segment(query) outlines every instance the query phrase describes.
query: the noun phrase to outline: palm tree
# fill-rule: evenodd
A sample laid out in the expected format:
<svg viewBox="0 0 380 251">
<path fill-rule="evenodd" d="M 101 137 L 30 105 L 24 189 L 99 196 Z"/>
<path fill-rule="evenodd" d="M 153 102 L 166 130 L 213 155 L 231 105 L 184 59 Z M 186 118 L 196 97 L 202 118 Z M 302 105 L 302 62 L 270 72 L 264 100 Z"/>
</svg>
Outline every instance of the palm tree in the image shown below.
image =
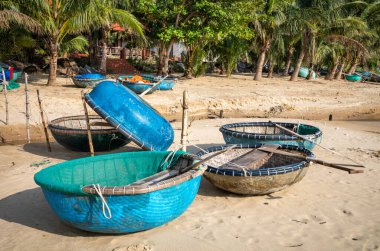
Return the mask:
<svg viewBox="0 0 380 251">
<path fill-rule="evenodd" d="M 119 22 L 123 25 L 129 24 L 131 28 L 136 30 L 137 32 L 142 33 L 142 27 L 130 13 L 124 10 L 115 8 L 116 1 L 108 0 L 46 0 L 14 0 L 14 2 L 20 6 L 20 10 L 36 22 L 41 29 L 41 37 L 47 48 L 50 56 L 50 69 L 48 81 L 48 85 L 55 85 L 57 73 L 57 60 L 62 43 L 68 35 L 77 35 L 82 32 L 85 32 L 99 24 L 103 25 L 111 20 Z"/>
<path fill-rule="evenodd" d="M 278 27 L 286 20 L 286 16 L 284 14 L 285 7 L 289 4 L 290 1 L 272 0 L 266 0 L 262 10 L 258 12 L 255 19 L 253 23 L 256 36 L 256 43 L 259 47 L 258 56 L 256 67 L 256 71 L 254 79 L 260 81 L 262 77 L 262 70 L 264 65 L 265 59 L 265 55 L 270 48 L 277 27 Z"/>
<path fill-rule="evenodd" d="M 39 30 L 39 25 L 33 19 L 26 15 L 20 12 L 18 6 L 12 1 L 4 0 L 0 0 L 0 29 L 1 29 L 5 30 L 10 29 L 13 24 L 21 24 L 26 28 L 31 31 L 38 32 Z"/>
</svg>

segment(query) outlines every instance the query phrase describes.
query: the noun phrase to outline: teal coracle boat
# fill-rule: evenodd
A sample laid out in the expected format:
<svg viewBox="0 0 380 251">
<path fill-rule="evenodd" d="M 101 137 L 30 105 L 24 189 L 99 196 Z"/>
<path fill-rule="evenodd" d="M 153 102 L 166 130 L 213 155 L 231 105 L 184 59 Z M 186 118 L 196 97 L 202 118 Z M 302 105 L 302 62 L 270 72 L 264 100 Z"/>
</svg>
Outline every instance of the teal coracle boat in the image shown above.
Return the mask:
<svg viewBox="0 0 380 251">
<path fill-rule="evenodd" d="M 117 81 L 123 85 L 137 94 L 140 94 L 153 87 L 153 86 L 152 82 L 151 84 L 149 79 L 141 78 L 147 81 L 147 83 L 139 82 L 132 82 L 127 79 L 131 79 L 135 76 L 129 76 L 131 75 L 128 76 L 121 76 L 117 78 Z M 157 88 L 153 88 L 146 94 L 151 94 L 157 90 Z"/>
<path fill-rule="evenodd" d="M 304 67 L 301 67 L 298 74 L 299 77 L 307 78 L 307 77 L 309 73 L 309 69 Z M 313 70 L 312 75 L 312 79 L 315 79 L 316 78 L 316 74 Z"/>
<path fill-rule="evenodd" d="M 356 82 L 361 81 L 361 79 L 362 77 L 358 75 L 354 74 L 346 74 L 345 77 L 346 80 L 352 82 Z"/>
<path fill-rule="evenodd" d="M 54 165 L 44 169 L 37 173 L 34 178 L 36 183 L 41 187 L 45 197 L 52 209 L 63 222 L 73 227 L 87 231 L 103 233 L 131 233 L 145 230 L 160 226 L 180 216 L 190 205 L 196 196 L 204 169 L 203 167 L 198 169 L 190 169 L 172 178 L 149 185 L 133 185 L 132 183 L 160 172 L 167 169 L 173 169 L 180 170 L 193 164 L 197 157 L 181 152 L 165 152 L 131 152 L 103 155 L 73 160 Z"/>
<path fill-rule="evenodd" d="M 227 144 L 247 144 L 251 145 L 262 144 L 271 144 L 295 146 L 312 150 L 316 143 L 320 143 L 322 138 L 322 131 L 317 127 L 304 124 L 289 123 L 273 122 L 279 125 L 295 132 L 313 141 L 314 143 L 299 138 L 283 130 L 278 128 L 272 122 L 248 122 L 244 123 L 225 124 L 219 130 L 223 135 L 224 139 Z"/>
</svg>

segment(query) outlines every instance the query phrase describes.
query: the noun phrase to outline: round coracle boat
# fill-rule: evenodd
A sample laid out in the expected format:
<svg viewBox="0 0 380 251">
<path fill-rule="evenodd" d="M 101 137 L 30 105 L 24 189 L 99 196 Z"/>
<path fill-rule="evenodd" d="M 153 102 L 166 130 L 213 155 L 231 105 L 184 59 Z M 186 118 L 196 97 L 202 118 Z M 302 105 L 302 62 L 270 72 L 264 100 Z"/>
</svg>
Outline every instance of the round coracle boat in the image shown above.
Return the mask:
<svg viewBox="0 0 380 251">
<path fill-rule="evenodd" d="M 58 143 L 71 150 L 76 151 L 86 152 L 90 151 L 88 143 L 88 138 L 86 118 L 83 114 L 78 116 L 70 116 L 56 119 L 50 122 L 49 128 L 54 138 Z M 94 151 L 100 152 L 114 150 L 127 144 L 132 141 L 128 139 L 114 127 L 108 123 L 101 117 L 97 115 L 89 115 L 92 143 L 94 147 Z"/>
<path fill-rule="evenodd" d="M 130 139 L 145 150 L 160 151 L 168 149 L 172 143 L 174 138 L 174 132 L 169 122 L 165 119 L 153 108 L 140 97 L 130 90 L 119 83 L 111 81 L 102 81 L 89 93 L 85 95 L 85 99 L 92 109 L 109 123 L 122 133 L 126 138 Z"/>
<path fill-rule="evenodd" d="M 180 170 L 193 164 L 195 156 L 180 152 L 145 152 L 131 152 L 103 155 L 73 160 L 54 165 L 44 169 L 37 173 L 34 178 L 36 183 L 41 187 L 45 197 L 52 209 L 63 222 L 73 227 L 87 231 L 103 233 L 129 233 L 141 231 L 160 226 L 180 216 L 192 203 L 197 193 L 204 168 L 188 170 L 174 177 L 149 185 L 136 184 L 142 179 L 150 177 L 166 170 Z"/>
<path fill-rule="evenodd" d="M 153 87 L 153 84 L 152 84 L 150 79 L 147 79 L 137 75 L 133 76 L 119 76 L 117 80 L 126 87 L 131 90 L 137 94 L 140 94 Z M 149 90 L 147 94 L 151 94 L 157 90 L 157 88 L 152 88 L 154 89 Z"/>
<path fill-rule="evenodd" d="M 219 130 L 223 135 L 224 139 L 227 144 L 270 144 L 291 145 L 312 150 L 316 143 L 320 143 L 322 138 L 322 131 L 317 127 L 304 124 L 273 122 L 279 125 L 293 131 L 314 142 L 314 143 L 309 142 L 275 126 L 272 122 L 246 122 L 244 123 L 224 124 Z"/>
<path fill-rule="evenodd" d="M 92 87 L 93 89 L 98 82 L 103 80 L 107 78 L 103 75 L 98 73 L 88 73 L 86 74 L 80 75 L 76 75 L 72 78 L 74 83 L 77 87 L 83 88 Z"/>
<path fill-rule="evenodd" d="M 346 80 L 352 82 L 356 82 L 361 81 L 362 77 L 358 75 L 354 74 L 346 74 L 345 77 Z"/>
<path fill-rule="evenodd" d="M 221 154 L 219 158 L 215 158 L 207 162 L 207 169 L 203 176 L 215 186 L 223 190 L 238 194 L 253 195 L 263 195 L 273 193 L 284 189 L 300 181 L 306 175 L 310 161 L 306 160 L 306 157 L 315 157 L 309 150 L 292 146 L 281 145 L 277 147 L 275 151 L 299 155 L 299 157 L 283 155 L 276 153 L 264 153 L 257 149 L 266 145 L 238 145 L 233 149 Z M 256 153 L 259 151 L 262 155 L 254 167 L 245 167 L 238 164 L 238 159 L 250 153 Z M 230 146 L 224 145 L 206 149 L 202 152 L 198 153 L 197 155 L 204 158 Z"/>
</svg>

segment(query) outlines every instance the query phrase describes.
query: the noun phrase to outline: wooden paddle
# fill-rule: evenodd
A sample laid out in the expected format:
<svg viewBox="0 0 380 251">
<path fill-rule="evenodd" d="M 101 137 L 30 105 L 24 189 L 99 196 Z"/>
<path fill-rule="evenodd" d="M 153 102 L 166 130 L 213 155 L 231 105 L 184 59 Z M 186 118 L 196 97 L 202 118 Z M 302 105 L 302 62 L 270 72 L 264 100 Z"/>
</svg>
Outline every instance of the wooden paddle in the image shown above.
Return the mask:
<svg viewBox="0 0 380 251">
<path fill-rule="evenodd" d="M 153 89 L 168 77 L 170 75 L 166 75 L 165 77 L 159 80 L 160 81 L 156 83 L 155 82 L 153 86 L 149 88 L 139 95 L 141 97 L 143 96 L 151 90 Z"/>
<path fill-rule="evenodd" d="M 366 167 L 360 163 L 359 163 L 351 158 L 342 154 L 338 152 L 325 147 L 301 135 L 286 128 L 271 121 L 268 121 L 277 127 L 298 137 L 314 144 L 328 151 L 338 155 L 342 157 L 346 158 L 355 163 L 359 165 L 356 167 Z"/>
<path fill-rule="evenodd" d="M 287 156 L 297 157 L 308 161 L 312 161 L 318 164 L 319 164 L 330 167 L 349 172 L 351 174 L 359 173 L 363 173 L 364 171 L 365 170 L 359 169 L 355 169 L 344 166 L 343 165 L 345 164 L 332 163 L 321 160 L 314 158 L 309 157 L 298 154 L 290 153 L 285 151 L 279 150 L 274 150 L 269 148 L 261 147 L 263 148 L 259 148 L 258 150 L 267 152 L 279 154 Z M 350 166 L 354 166 L 358 167 L 358 165 L 352 165 Z"/>
<path fill-rule="evenodd" d="M 130 184 L 127 186 L 148 186 L 153 185 L 164 180 L 174 177 L 178 175 L 186 172 L 192 169 L 194 169 L 198 167 L 211 159 L 236 147 L 236 145 L 232 145 L 232 146 L 226 148 L 216 153 L 211 155 L 206 158 L 199 161 L 189 166 L 184 167 L 180 167 L 177 169 L 167 169 L 153 175 L 137 181 Z"/>
</svg>

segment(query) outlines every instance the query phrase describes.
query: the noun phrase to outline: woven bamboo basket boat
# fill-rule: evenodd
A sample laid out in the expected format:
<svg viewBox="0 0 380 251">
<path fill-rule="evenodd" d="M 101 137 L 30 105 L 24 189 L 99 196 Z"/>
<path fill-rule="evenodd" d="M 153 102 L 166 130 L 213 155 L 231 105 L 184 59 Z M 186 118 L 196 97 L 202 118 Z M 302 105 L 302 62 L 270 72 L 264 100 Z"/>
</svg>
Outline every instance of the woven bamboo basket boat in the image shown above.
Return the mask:
<svg viewBox="0 0 380 251">
<path fill-rule="evenodd" d="M 71 150 L 89 152 L 89 145 L 86 120 L 84 115 L 79 116 L 72 116 L 59 118 L 52 121 L 48 126 L 53 136 L 58 143 Z M 90 115 L 89 118 L 91 129 L 92 140 L 95 151 L 107 151 L 116 149 L 125 145 L 131 141 L 102 118 L 97 115 Z"/>
<path fill-rule="evenodd" d="M 273 193 L 284 189 L 300 181 L 305 175 L 308 169 L 310 162 L 297 157 L 286 156 L 278 154 L 268 155 L 268 158 L 264 160 L 258 169 L 245 169 L 231 163 L 232 160 L 251 150 L 263 146 L 261 144 L 257 145 L 238 145 L 233 149 L 223 154 L 223 158 L 216 158 L 207 162 L 207 169 L 203 176 L 215 186 L 223 190 L 238 194 L 251 195 L 263 195 Z M 292 146 L 281 145 L 278 149 L 310 157 L 314 156 L 309 150 Z M 205 149 L 205 152 L 201 152 L 196 155 L 205 158 L 211 154 L 219 151 L 229 146 L 224 145 Z"/>
<path fill-rule="evenodd" d="M 153 185 L 143 186 L 128 185 L 141 179 L 155 174 L 168 168 L 185 167 L 193 164 L 195 156 L 180 152 L 174 153 L 172 161 L 168 161 L 168 155 L 173 152 L 164 152 L 131 152 L 103 155 L 73 160 L 54 165 L 44 169 L 37 173 L 34 178 L 36 183 L 41 186 L 44 195 L 53 210 L 63 222 L 73 227 L 92 232 L 107 233 L 130 233 L 150 229 L 164 224 L 180 216 L 192 203 L 197 193 L 204 168 L 196 169 L 191 169 L 173 178 L 161 181 Z"/>
<path fill-rule="evenodd" d="M 358 75 L 354 74 L 346 74 L 345 77 L 346 80 L 352 82 L 357 82 L 361 81 L 362 77 Z"/>
<path fill-rule="evenodd" d="M 139 146 L 146 150 L 159 151 L 163 151 L 168 149 L 174 140 L 174 131 L 169 122 L 164 118 L 152 107 L 132 91 L 117 82 L 107 81 L 102 81 L 89 93 L 85 95 L 85 100 L 93 110 L 122 133 L 126 137 L 134 142 Z"/>
<path fill-rule="evenodd" d="M 291 145 L 311 150 L 314 148 L 315 144 L 302 139 L 276 127 L 275 125 L 270 122 L 248 122 L 244 123 L 224 124 L 219 130 L 223 135 L 224 139 L 227 144 L 268 144 Z M 288 123 L 274 122 L 277 124 L 293 131 L 317 143 L 320 143 L 322 138 L 322 131 L 317 127 L 309 125 L 303 124 Z"/>
<path fill-rule="evenodd" d="M 163 91 L 172 90 L 174 87 L 175 83 L 177 80 L 177 78 L 168 76 L 159 84 L 155 87 L 155 89 Z M 145 79 L 151 81 L 152 83 L 157 82 L 158 82 L 164 77 L 160 76 L 156 76 L 154 75 L 142 74 L 144 75 L 140 75 Z"/>
<path fill-rule="evenodd" d="M 128 81 L 128 79 L 130 79 L 134 77 L 132 76 L 121 76 L 117 78 L 117 81 L 121 83 L 123 85 L 137 94 L 140 94 L 153 87 L 153 83 L 141 83 Z M 151 89 L 147 94 L 151 94 L 157 90 L 156 86 L 155 88 Z M 144 77 L 141 78 L 147 81 L 151 81 L 151 79 L 148 79 Z"/>
<path fill-rule="evenodd" d="M 77 75 L 74 77 L 72 79 L 74 83 L 77 87 L 84 88 L 91 87 L 91 88 L 95 87 L 98 82 L 107 78 L 103 75 L 96 73 L 87 73 L 89 74 Z"/>
</svg>

